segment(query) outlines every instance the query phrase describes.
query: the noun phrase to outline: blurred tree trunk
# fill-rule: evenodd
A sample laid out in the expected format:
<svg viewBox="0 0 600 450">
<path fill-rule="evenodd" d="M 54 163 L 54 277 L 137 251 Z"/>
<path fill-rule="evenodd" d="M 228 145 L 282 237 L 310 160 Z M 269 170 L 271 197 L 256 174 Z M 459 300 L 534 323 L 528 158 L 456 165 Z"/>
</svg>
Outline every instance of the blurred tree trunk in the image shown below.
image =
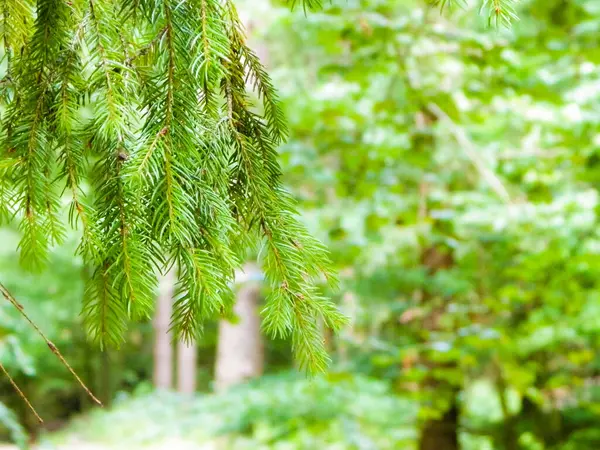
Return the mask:
<svg viewBox="0 0 600 450">
<path fill-rule="evenodd" d="M 519 450 L 518 435 L 516 425 L 515 416 L 510 412 L 508 404 L 507 395 L 508 384 L 502 372 L 502 368 L 498 360 L 494 362 L 494 367 L 496 371 L 496 389 L 503 416 L 504 422 L 502 437 L 502 441 L 504 445 L 504 450 Z"/>
<path fill-rule="evenodd" d="M 455 402 L 447 412 L 439 419 L 427 421 L 423 428 L 419 445 L 419 450 L 458 450 L 459 446 L 457 430 L 458 430 L 458 423 L 459 413 L 458 406 Z"/>
<path fill-rule="evenodd" d="M 197 345 L 194 343 L 187 343 L 179 340 L 177 347 L 177 391 L 184 394 L 190 395 L 194 393 L 196 388 L 197 350 Z"/>
<path fill-rule="evenodd" d="M 264 353 L 260 327 L 260 318 L 258 310 L 260 295 L 260 285 L 259 281 L 261 274 L 259 268 L 254 264 L 247 264 L 244 268 L 244 273 L 236 273 L 236 284 L 242 285 L 237 294 L 236 304 L 234 308 L 235 324 L 223 319 L 219 325 L 217 356 L 215 371 L 215 389 L 223 390 L 231 386 L 262 374 L 264 361 Z"/>
<path fill-rule="evenodd" d="M 455 395 L 452 403 L 449 409 L 445 412 L 441 418 L 428 420 L 424 425 L 421 431 L 421 435 L 419 445 L 419 450 L 459 450 L 458 434 L 459 420 L 459 408 L 457 402 L 457 395 Z"/>
<path fill-rule="evenodd" d="M 153 381 L 156 388 L 161 389 L 171 389 L 173 382 L 172 366 L 173 362 L 173 347 L 169 330 L 170 321 L 175 282 L 176 278 L 175 270 L 171 269 L 165 276 L 160 279 L 158 296 L 156 310 L 153 324 L 155 332 Z"/>
<path fill-rule="evenodd" d="M 419 388 L 434 399 L 444 398 L 448 401 L 446 409 L 441 412 L 441 416 L 427 419 L 422 427 L 419 442 L 419 450 L 456 450 L 460 448 L 458 436 L 460 417 L 460 410 L 458 398 L 461 386 L 449 381 L 443 376 L 444 369 L 456 370 L 456 361 L 440 362 L 432 355 L 424 354 L 421 363 L 429 367 L 428 376 L 424 379 Z M 433 294 L 426 289 L 415 292 L 415 299 L 429 312 L 422 318 L 420 340 L 425 344 L 430 343 L 431 331 L 441 331 L 445 328 L 441 323 L 442 316 L 452 302 L 452 298 L 444 298 Z M 426 108 L 422 108 L 415 114 L 414 131 L 412 138 L 412 144 L 415 149 L 424 153 L 432 152 L 437 144 L 431 128 L 438 119 Z M 455 263 L 452 249 L 443 244 L 435 244 L 423 248 L 420 257 L 420 266 L 427 271 L 428 277 L 433 277 L 438 271 L 447 270 L 453 267 Z M 418 186 L 418 196 L 417 219 L 419 224 L 423 224 L 430 220 L 428 204 L 429 188 L 425 175 Z M 434 219 L 431 231 L 441 237 L 451 232 Z M 443 375 L 435 375 L 434 368 Z"/>
<path fill-rule="evenodd" d="M 461 387 L 452 382 L 445 380 L 443 376 L 436 376 L 432 375 L 426 377 L 421 388 L 434 398 L 447 397 L 449 401 L 447 409 L 443 412 L 441 417 L 426 420 L 421 430 L 419 445 L 419 450 L 456 450 L 460 449 L 458 437 L 460 414 L 458 399 Z M 454 258 L 451 249 L 446 249 L 434 245 L 424 250 L 421 256 L 421 264 L 431 277 L 440 270 L 446 270 L 454 266 Z M 451 300 L 447 300 L 435 306 L 431 305 L 431 311 L 424 319 L 422 325 L 424 330 L 432 331 L 441 329 L 440 320 L 443 314 Z M 436 369 L 452 369 L 456 369 L 456 361 L 441 363 L 426 357 L 423 363 L 429 367 L 429 373 Z M 428 292 L 421 292 L 421 302 L 430 304 L 434 300 Z"/>
</svg>

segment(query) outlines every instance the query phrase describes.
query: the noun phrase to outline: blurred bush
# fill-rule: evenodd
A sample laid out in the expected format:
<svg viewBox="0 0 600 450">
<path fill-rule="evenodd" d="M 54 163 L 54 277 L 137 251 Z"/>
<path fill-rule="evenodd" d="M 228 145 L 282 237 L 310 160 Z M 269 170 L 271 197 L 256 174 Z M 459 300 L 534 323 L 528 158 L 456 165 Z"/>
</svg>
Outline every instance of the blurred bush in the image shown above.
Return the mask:
<svg viewBox="0 0 600 450">
<path fill-rule="evenodd" d="M 84 442 L 96 442 L 105 444 L 110 448 L 135 448 L 167 441 L 175 436 L 192 443 L 219 442 L 227 449 L 372 449 L 389 450 L 409 447 L 415 436 L 413 424 L 416 413 L 415 404 L 394 396 L 388 383 L 360 376 L 339 374 L 310 380 L 296 374 L 283 374 L 276 376 L 268 376 L 249 384 L 237 387 L 223 394 L 200 395 L 190 400 L 173 393 L 158 393 L 135 395 L 120 400 L 109 413 L 97 410 L 73 421 L 67 429 L 51 438 L 53 443 Z"/>
</svg>

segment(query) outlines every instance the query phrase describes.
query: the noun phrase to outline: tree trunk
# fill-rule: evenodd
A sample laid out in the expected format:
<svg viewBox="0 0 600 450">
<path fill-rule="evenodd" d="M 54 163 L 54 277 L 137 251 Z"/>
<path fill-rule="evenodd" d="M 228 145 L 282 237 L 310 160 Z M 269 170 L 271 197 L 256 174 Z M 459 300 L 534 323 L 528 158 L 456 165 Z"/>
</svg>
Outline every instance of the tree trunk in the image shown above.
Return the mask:
<svg viewBox="0 0 600 450">
<path fill-rule="evenodd" d="M 255 264 L 247 264 L 244 268 L 244 272 L 236 274 L 236 284 L 241 284 L 233 311 L 236 318 L 236 324 L 222 319 L 219 325 L 219 331 L 216 366 L 215 371 L 215 389 L 223 390 L 231 386 L 262 374 L 264 361 L 264 355 L 262 339 L 260 331 L 260 317 L 258 311 L 258 306 L 260 294 L 260 270 Z"/>
<path fill-rule="evenodd" d="M 173 347 L 169 330 L 175 281 L 176 279 L 175 271 L 173 268 L 160 280 L 156 311 L 153 324 L 155 332 L 154 359 L 154 369 L 153 380 L 156 388 L 167 390 L 172 388 L 173 380 L 172 368 L 173 360 Z"/>
<path fill-rule="evenodd" d="M 450 408 L 441 418 L 433 420 L 428 420 L 425 424 L 421 432 L 421 436 L 419 444 L 419 450 L 459 450 L 458 431 L 459 407 L 454 401 Z"/>
<path fill-rule="evenodd" d="M 460 409 L 458 403 L 458 396 L 462 386 L 431 375 L 424 379 L 421 389 L 428 391 L 432 396 L 448 395 L 450 399 L 450 405 L 440 418 L 427 420 L 422 428 L 419 445 L 419 450 L 460 450 L 458 435 L 460 416 Z M 445 249 L 441 247 L 433 246 L 423 250 L 421 257 L 421 265 L 426 269 L 431 277 L 440 270 L 447 270 L 454 265 L 454 257 L 451 249 Z M 446 301 L 436 307 L 434 306 L 428 315 L 422 321 L 423 328 L 431 331 L 440 329 L 440 322 L 452 299 Z M 425 357 L 422 363 L 428 366 L 432 374 L 435 368 L 441 369 L 448 368 L 456 369 L 457 361 L 449 361 L 445 363 L 434 362 Z M 424 304 L 432 301 L 431 295 L 426 292 L 421 292 L 421 300 Z"/>
<path fill-rule="evenodd" d="M 515 417 L 509 409 L 507 397 L 507 383 L 501 368 L 499 362 L 495 364 L 497 373 L 496 388 L 501 408 L 503 415 L 504 423 L 502 435 L 502 439 L 504 446 L 504 450 L 518 450 L 519 446 L 518 439 L 518 434 L 516 428 L 516 424 Z"/>
<path fill-rule="evenodd" d="M 197 351 L 197 345 L 194 343 L 187 343 L 179 340 L 177 347 L 177 388 L 178 392 L 189 395 L 194 394 L 196 387 L 196 373 Z"/>
</svg>

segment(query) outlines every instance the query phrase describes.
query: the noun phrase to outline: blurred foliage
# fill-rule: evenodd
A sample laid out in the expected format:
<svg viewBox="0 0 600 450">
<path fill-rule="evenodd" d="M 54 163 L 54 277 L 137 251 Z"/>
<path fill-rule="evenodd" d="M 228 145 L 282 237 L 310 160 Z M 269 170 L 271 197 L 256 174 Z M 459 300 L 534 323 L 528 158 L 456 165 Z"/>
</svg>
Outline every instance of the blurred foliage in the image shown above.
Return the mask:
<svg viewBox="0 0 600 450">
<path fill-rule="evenodd" d="M 599 51 L 590 32 L 600 25 L 600 10 L 593 1 L 523 1 L 519 9 L 520 21 L 509 30 L 489 31 L 484 20 L 467 8 L 440 12 L 419 1 L 348 0 L 303 18 L 280 8 L 265 38 L 292 124 L 293 138 L 282 150 L 288 177 L 304 207 L 306 220 L 328 241 L 343 277 L 340 298 L 354 324 L 336 344 L 339 362 L 349 371 L 358 371 L 393 381 L 397 394 L 411 397 L 421 405 L 419 420 L 424 437 L 442 422 L 501 449 L 540 448 L 595 448 L 600 417 L 591 397 L 598 371 L 598 233 L 597 152 L 600 145 L 597 106 L 600 100 Z M 487 380 L 502 406 L 500 417 L 446 417 L 463 403 L 462 394 L 480 379 Z M 514 396 L 517 405 L 509 409 L 507 397 Z"/>
<path fill-rule="evenodd" d="M 28 441 L 28 437 L 25 431 L 19 422 L 14 412 L 7 408 L 4 404 L 0 403 L 0 424 L 8 430 L 11 440 L 17 444 L 19 448 L 23 449 L 27 448 Z"/>
<path fill-rule="evenodd" d="M 415 409 L 411 402 L 392 396 L 388 383 L 359 376 L 332 375 L 310 381 L 296 374 L 283 374 L 275 377 L 270 376 L 218 395 L 206 395 L 191 399 L 168 393 L 136 395 L 116 403 L 109 414 L 98 410 L 87 416 L 76 420 L 61 434 L 53 436 L 51 442 L 58 444 L 71 441 L 104 443 L 113 448 L 136 448 L 167 441 L 175 435 L 184 442 L 199 443 L 217 440 L 225 444 L 221 449 L 307 449 L 312 448 L 349 449 L 400 449 L 409 442 L 414 432 L 410 426 L 415 414 Z"/>
</svg>

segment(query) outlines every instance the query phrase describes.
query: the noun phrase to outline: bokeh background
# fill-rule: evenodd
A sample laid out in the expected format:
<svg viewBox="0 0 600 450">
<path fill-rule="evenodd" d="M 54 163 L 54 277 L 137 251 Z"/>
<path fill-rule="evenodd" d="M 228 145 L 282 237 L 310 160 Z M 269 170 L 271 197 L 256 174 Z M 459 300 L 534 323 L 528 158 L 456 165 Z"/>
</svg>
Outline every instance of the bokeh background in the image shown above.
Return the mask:
<svg viewBox="0 0 600 450">
<path fill-rule="evenodd" d="M 41 427 L 5 377 L 0 377 L 0 438 L 7 446 L 73 450 L 139 449 L 254 450 L 592 450 L 600 448 L 600 228 L 598 223 L 600 167 L 600 2 L 596 0 L 521 0 L 516 7 L 520 18 L 510 29 L 491 27 L 476 5 L 442 10 L 426 0 L 332 0 L 322 10 L 306 14 L 274 0 L 239 0 L 252 44 L 270 69 L 289 118 L 292 138 L 279 150 L 288 185 L 309 228 L 329 246 L 342 281 L 339 291 L 329 292 L 350 319 L 350 325 L 336 337 L 322 330 L 333 361 L 329 373 L 311 380 L 298 373 L 290 356 L 290 343 L 260 338 L 261 273 L 250 264 L 238 278 L 238 321 L 207 324 L 203 339 L 192 347 L 170 342 L 167 332 L 172 278 L 162 279 L 155 319 L 130 327 L 126 346 L 103 352 L 86 341 L 79 315 L 88 270 L 75 255 L 76 231 L 65 246 L 53 249 L 50 267 L 36 276 L 19 269 L 16 253 L 19 235 L 14 227 L 0 228 L 0 278 L 107 406 L 96 408 L 63 366 L 7 302 L 0 304 L 0 360 L 47 422 Z"/>
</svg>

